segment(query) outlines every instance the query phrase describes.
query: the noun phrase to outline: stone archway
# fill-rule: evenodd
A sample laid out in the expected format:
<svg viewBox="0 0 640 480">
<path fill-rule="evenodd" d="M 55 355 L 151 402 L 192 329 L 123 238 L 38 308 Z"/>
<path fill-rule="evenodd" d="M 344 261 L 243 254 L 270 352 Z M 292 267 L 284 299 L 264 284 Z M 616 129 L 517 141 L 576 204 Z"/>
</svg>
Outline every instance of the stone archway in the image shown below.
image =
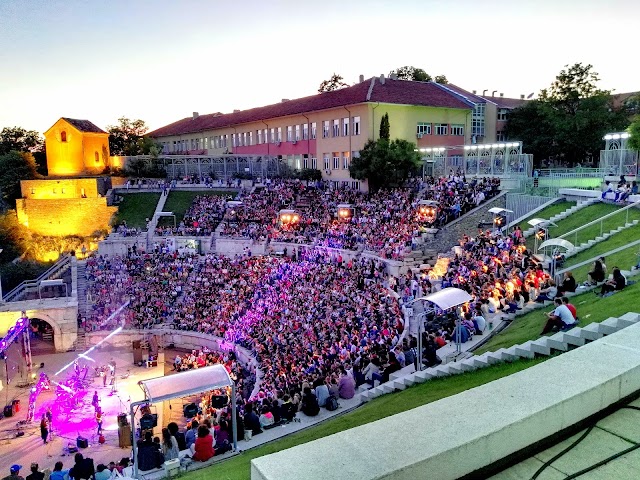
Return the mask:
<svg viewBox="0 0 640 480">
<path fill-rule="evenodd" d="M 49 323 L 46 319 L 35 317 L 29 318 L 29 320 L 31 327 L 31 347 L 32 355 L 40 355 L 44 354 L 55 353 L 55 331 L 54 326 Z"/>
</svg>

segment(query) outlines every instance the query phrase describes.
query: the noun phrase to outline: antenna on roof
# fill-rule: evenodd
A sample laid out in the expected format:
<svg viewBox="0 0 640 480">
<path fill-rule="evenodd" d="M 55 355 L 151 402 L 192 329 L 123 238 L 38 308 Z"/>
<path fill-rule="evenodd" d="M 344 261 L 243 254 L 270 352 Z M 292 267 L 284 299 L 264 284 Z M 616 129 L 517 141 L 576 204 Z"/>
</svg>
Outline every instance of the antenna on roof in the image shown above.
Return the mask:
<svg viewBox="0 0 640 480">
<path fill-rule="evenodd" d="M 527 99 L 531 99 L 534 95 L 533 91 L 532 93 L 530 93 L 527 97 Z"/>
</svg>

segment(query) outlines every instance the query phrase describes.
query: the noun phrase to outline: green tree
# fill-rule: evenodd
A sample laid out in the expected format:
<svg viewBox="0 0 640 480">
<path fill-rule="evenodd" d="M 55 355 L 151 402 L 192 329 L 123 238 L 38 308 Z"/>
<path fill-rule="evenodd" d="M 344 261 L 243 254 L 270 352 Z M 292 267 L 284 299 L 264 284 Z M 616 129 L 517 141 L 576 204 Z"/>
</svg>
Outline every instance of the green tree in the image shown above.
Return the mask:
<svg viewBox="0 0 640 480">
<path fill-rule="evenodd" d="M 143 136 L 147 132 L 148 128 L 143 120 L 131 120 L 125 117 L 118 118 L 118 124 L 114 126 L 108 126 L 107 130 L 109 134 L 109 148 L 112 155 L 117 155 L 132 156 L 142 154 Z"/>
<path fill-rule="evenodd" d="M 377 141 L 368 140 L 363 149 L 359 152 L 359 156 L 352 159 L 349 170 L 352 178 L 360 180 L 367 180 L 372 191 L 376 191 L 383 187 L 401 186 L 414 172 L 422 161 L 414 143 L 401 139 L 389 140 L 389 122 L 386 113 L 381 122 L 380 137 Z"/>
<path fill-rule="evenodd" d="M 630 137 L 627 144 L 629 149 L 632 150 L 640 151 L 640 114 L 639 116 L 634 117 L 633 121 L 627 130 L 630 135 Z"/>
<path fill-rule="evenodd" d="M 577 63 L 562 70 L 548 89 L 542 89 L 538 99 L 527 103 L 511 112 L 507 126 L 508 139 L 522 140 L 528 152 L 533 154 L 536 162 L 549 158 L 561 159 L 572 165 L 589 160 L 597 161 L 602 145 L 602 138 L 607 132 L 623 130 L 628 123 L 623 109 L 614 110 L 612 106 L 610 92 L 597 88 L 598 76 L 591 65 L 584 65 Z"/>
<path fill-rule="evenodd" d="M 318 89 L 319 93 L 329 92 L 348 86 L 348 84 L 344 82 L 344 78 L 338 74 L 334 73 L 329 80 L 324 80 L 320 85 Z"/>
<path fill-rule="evenodd" d="M 388 114 L 389 113 L 385 113 L 382 118 L 381 120 L 379 134 L 379 138 L 382 139 L 389 141 L 390 139 L 390 124 Z"/>
<path fill-rule="evenodd" d="M 403 80 L 416 81 L 428 82 L 429 81 L 434 81 L 438 83 L 448 83 L 446 76 L 440 75 L 433 77 L 423 69 L 411 66 L 404 66 L 391 71 L 388 76 L 395 75 L 399 79 Z"/>
<path fill-rule="evenodd" d="M 8 153 L 12 151 L 23 152 L 32 152 L 41 151 L 44 145 L 44 141 L 38 132 L 34 131 L 28 131 L 21 127 L 4 127 L 0 133 L 0 155 Z"/>
<path fill-rule="evenodd" d="M 24 180 L 33 179 L 38 177 L 36 163 L 32 154 L 27 152 L 22 152 L 12 151 L 8 153 L 0 156 L 0 191 L 3 200 L 12 205 L 14 200 L 21 197 L 20 186 L 20 180 Z"/>
</svg>

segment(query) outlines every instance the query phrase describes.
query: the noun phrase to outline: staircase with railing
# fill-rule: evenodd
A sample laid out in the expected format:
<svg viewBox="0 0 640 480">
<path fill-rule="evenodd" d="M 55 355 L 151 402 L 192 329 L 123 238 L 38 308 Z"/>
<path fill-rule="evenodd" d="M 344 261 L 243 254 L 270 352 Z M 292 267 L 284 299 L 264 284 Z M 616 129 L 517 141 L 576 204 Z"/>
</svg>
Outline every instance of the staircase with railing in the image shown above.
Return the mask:
<svg viewBox="0 0 640 480">
<path fill-rule="evenodd" d="M 71 255 L 65 255 L 46 271 L 34 280 L 25 280 L 1 298 L 5 302 L 13 302 L 38 298 L 41 281 L 50 280 L 63 279 L 68 284 L 67 289 L 71 295 L 71 283 L 68 273 L 71 267 Z"/>
</svg>

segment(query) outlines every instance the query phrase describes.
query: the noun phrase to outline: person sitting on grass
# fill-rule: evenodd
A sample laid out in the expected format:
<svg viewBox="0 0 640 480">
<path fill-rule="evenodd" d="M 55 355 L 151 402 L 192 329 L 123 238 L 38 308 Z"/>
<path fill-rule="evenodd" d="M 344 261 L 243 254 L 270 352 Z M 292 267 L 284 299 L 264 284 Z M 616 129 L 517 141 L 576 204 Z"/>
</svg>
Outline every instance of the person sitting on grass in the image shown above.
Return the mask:
<svg viewBox="0 0 640 480">
<path fill-rule="evenodd" d="M 542 303 L 545 301 L 549 301 L 554 300 L 558 293 L 558 290 L 553 280 L 549 280 L 549 285 L 547 288 L 540 290 L 540 294 L 535 301 Z"/>
<path fill-rule="evenodd" d="M 626 279 L 618 267 L 614 267 L 612 277 L 612 279 L 605 282 L 602 286 L 600 294 L 602 296 L 617 291 L 623 290 L 626 285 Z"/>
<path fill-rule="evenodd" d="M 577 287 L 576 281 L 573 276 L 571 271 L 564 272 L 564 277 L 562 282 L 558 288 L 558 295 L 563 295 L 568 292 L 575 292 Z"/>
<path fill-rule="evenodd" d="M 574 317 L 569 308 L 563 304 L 561 298 L 557 298 L 553 301 L 556 307 L 554 311 L 547 313 L 548 319 L 542 332 L 541 335 L 544 335 L 550 332 L 555 328 L 559 330 L 565 329 L 575 324 L 576 322 Z"/>
<path fill-rule="evenodd" d="M 596 285 L 601 282 L 605 281 L 605 274 L 606 272 L 602 256 L 599 259 L 595 260 L 593 266 L 592 271 L 588 272 L 588 276 L 589 280 L 586 283 L 587 286 L 592 285 Z"/>
<path fill-rule="evenodd" d="M 577 310 L 575 306 L 569 302 L 569 301 L 568 297 L 562 295 L 561 299 L 563 304 L 567 306 L 571 312 L 577 323 L 578 321 Z"/>
</svg>

